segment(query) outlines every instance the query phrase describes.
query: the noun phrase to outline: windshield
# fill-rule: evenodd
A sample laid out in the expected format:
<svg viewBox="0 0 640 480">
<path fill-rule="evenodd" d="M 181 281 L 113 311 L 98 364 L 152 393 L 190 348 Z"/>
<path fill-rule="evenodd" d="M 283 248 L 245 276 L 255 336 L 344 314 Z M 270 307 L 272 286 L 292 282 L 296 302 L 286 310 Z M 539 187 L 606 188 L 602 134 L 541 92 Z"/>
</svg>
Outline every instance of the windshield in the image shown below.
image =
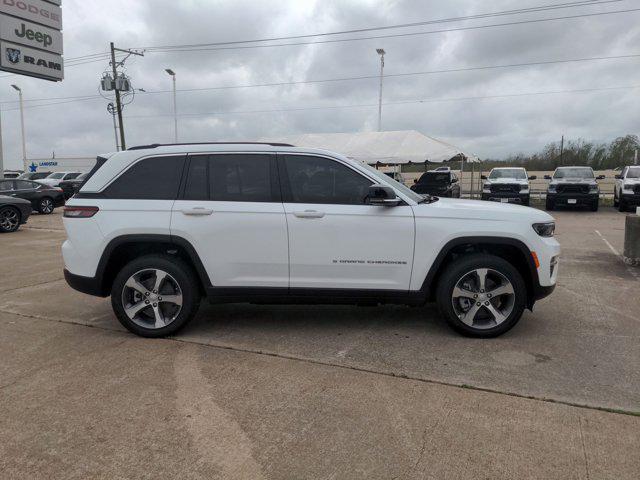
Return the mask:
<svg viewBox="0 0 640 480">
<path fill-rule="evenodd" d="M 629 178 L 633 178 L 635 179 L 640 178 L 640 167 L 638 168 L 630 168 L 627 173 L 626 178 L 631 179 Z"/>
<path fill-rule="evenodd" d="M 503 178 L 523 180 L 527 179 L 526 171 L 524 169 L 516 168 L 506 168 L 502 169 L 496 169 L 492 170 L 489 176 L 489 180 L 503 179 Z"/>
<path fill-rule="evenodd" d="M 417 203 L 418 203 L 424 200 L 423 196 L 416 193 L 404 185 L 396 181 L 385 174 L 366 164 L 363 164 L 366 169 L 377 179 L 381 180 L 381 183 L 387 184 L 400 191 L 406 196 Z"/>
<path fill-rule="evenodd" d="M 567 168 L 558 168 L 555 172 L 553 178 L 558 179 L 568 178 L 589 179 L 594 179 L 594 174 L 592 169 L 588 167 L 569 167 Z"/>
<path fill-rule="evenodd" d="M 440 173 L 428 172 L 423 174 L 418 183 L 429 184 L 445 184 L 449 183 L 450 179 L 450 173 Z"/>
<path fill-rule="evenodd" d="M 61 179 L 64 177 L 64 173 L 55 173 L 50 175 L 46 178 L 51 179 Z"/>
</svg>

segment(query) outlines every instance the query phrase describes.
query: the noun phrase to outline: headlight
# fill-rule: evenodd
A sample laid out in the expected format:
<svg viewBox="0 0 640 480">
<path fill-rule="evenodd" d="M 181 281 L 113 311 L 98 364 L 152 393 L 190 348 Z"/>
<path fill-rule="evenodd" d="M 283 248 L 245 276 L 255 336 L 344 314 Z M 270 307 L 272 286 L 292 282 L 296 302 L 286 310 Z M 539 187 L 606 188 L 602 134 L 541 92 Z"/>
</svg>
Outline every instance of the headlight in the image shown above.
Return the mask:
<svg viewBox="0 0 640 480">
<path fill-rule="evenodd" d="M 491 193 L 490 186 L 491 188 L 491 184 L 487 183 L 486 182 L 483 186 L 483 193 Z"/>
<path fill-rule="evenodd" d="M 542 237 L 552 237 L 555 232 L 555 222 L 549 222 L 545 223 L 537 223 L 532 225 L 537 234 Z"/>
<path fill-rule="evenodd" d="M 623 190 L 628 190 L 630 192 L 634 191 L 633 190 L 633 184 L 624 184 L 623 186 Z"/>
<path fill-rule="evenodd" d="M 590 185 L 589 188 L 589 193 L 598 193 L 599 191 L 598 185 Z"/>
</svg>

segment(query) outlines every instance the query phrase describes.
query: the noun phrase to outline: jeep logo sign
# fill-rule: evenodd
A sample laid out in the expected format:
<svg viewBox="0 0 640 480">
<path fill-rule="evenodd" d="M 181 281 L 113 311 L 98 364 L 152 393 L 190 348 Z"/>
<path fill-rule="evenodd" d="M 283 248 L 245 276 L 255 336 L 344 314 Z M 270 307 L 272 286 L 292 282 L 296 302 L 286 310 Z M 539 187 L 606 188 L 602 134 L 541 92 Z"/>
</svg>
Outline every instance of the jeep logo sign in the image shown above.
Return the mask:
<svg viewBox="0 0 640 480">
<path fill-rule="evenodd" d="M 62 30 L 62 11 L 60 7 L 42 0 L 0 0 L 0 12 L 50 27 L 58 30 Z"/>
<path fill-rule="evenodd" d="M 63 61 L 61 55 L 52 54 L 3 41 L 0 44 L 0 49 L 2 53 L 0 57 L 0 67 L 6 71 L 58 81 L 64 79 Z"/>
<path fill-rule="evenodd" d="M 34 48 L 41 49 L 51 53 L 62 54 L 63 48 L 62 33 L 56 30 L 40 25 L 5 15 L 0 14 L 0 39 Z"/>
</svg>

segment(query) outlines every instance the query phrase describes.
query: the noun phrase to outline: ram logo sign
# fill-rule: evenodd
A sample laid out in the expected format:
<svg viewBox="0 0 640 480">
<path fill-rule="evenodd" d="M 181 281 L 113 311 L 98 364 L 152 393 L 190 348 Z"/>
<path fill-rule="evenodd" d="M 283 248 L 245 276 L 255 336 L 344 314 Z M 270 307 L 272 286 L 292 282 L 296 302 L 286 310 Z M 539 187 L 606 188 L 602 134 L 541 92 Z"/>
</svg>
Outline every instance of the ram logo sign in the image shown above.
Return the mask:
<svg viewBox="0 0 640 480">
<path fill-rule="evenodd" d="M 64 77 L 64 70 L 61 56 L 29 48 L 21 47 L 17 45 L 6 42 L 0 42 L 0 49 L 5 53 L 0 58 L 0 65 L 3 70 L 52 80 L 62 80 Z"/>
</svg>

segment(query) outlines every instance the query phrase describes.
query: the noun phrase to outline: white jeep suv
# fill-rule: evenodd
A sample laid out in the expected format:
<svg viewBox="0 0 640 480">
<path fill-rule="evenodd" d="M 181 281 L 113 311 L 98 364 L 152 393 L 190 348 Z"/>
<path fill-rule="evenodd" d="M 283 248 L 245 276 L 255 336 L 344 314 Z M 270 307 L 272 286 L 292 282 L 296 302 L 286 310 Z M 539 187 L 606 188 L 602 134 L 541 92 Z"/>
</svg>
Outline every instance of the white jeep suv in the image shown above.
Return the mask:
<svg viewBox="0 0 640 480">
<path fill-rule="evenodd" d="M 418 306 L 435 300 L 448 324 L 463 334 L 481 337 L 498 336 L 514 326 L 528 307 L 554 290 L 560 246 L 553 237 L 555 225 L 551 215 L 526 207 L 418 195 L 379 171 L 335 153 L 280 144 L 217 144 L 149 145 L 102 157 L 80 190 L 66 205 L 64 222 L 68 237 L 62 248 L 67 283 L 82 292 L 111 299 L 116 316 L 127 329 L 142 336 L 157 337 L 175 333 L 193 318 L 203 296 L 213 303 L 229 302 L 375 305 L 393 303 Z"/>
</svg>

